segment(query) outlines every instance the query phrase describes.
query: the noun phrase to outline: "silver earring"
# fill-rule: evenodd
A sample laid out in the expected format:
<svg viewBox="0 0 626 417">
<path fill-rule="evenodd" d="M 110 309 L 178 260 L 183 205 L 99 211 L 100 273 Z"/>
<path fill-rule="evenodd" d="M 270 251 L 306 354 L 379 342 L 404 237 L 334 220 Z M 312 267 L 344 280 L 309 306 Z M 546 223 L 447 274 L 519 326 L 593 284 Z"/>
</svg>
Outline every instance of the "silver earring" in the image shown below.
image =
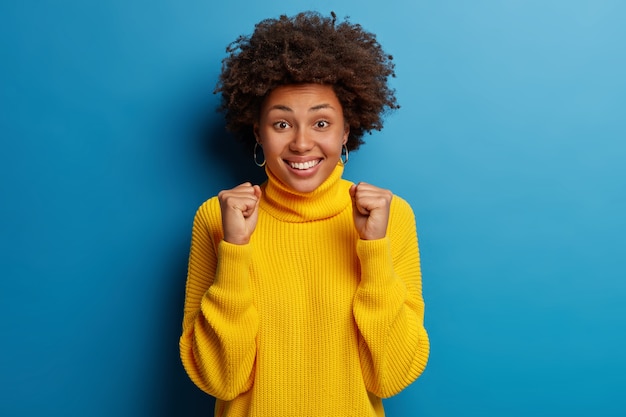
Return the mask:
<svg viewBox="0 0 626 417">
<path fill-rule="evenodd" d="M 266 162 L 265 157 L 261 163 L 258 162 L 257 157 L 257 148 L 261 145 L 257 142 L 256 142 L 254 147 L 253 154 L 253 158 L 255 163 L 258 167 L 262 167 L 265 166 Z M 262 149 L 262 146 L 261 147 Z"/>
<path fill-rule="evenodd" d="M 340 157 L 340 161 L 342 165 L 346 165 L 348 163 L 349 159 L 349 153 L 346 144 L 343 144 L 341 153 Z"/>
</svg>

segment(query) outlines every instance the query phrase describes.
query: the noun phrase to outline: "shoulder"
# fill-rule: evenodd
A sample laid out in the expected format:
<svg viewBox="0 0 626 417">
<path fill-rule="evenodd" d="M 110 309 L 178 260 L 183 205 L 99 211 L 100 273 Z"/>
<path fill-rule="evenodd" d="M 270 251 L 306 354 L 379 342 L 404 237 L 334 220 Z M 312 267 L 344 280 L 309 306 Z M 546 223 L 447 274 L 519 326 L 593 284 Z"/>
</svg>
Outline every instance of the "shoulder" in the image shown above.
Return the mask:
<svg viewBox="0 0 626 417">
<path fill-rule="evenodd" d="M 398 195 L 394 194 L 392 199 L 391 206 L 391 211 L 392 215 L 394 214 L 407 216 L 414 217 L 414 213 L 412 208 L 408 202 L 404 199 Z"/>
<path fill-rule="evenodd" d="M 219 201 L 217 196 L 212 196 L 201 204 L 197 211 L 198 213 L 205 212 L 211 212 L 217 210 L 219 211 Z"/>
<path fill-rule="evenodd" d="M 195 223 L 200 223 L 208 225 L 217 224 L 221 224 L 221 212 L 217 196 L 213 196 L 207 200 L 202 203 L 197 210 L 195 216 Z"/>
<path fill-rule="evenodd" d="M 407 232 L 412 233 L 416 230 L 416 222 L 414 212 L 410 204 L 403 198 L 394 194 L 392 200 L 390 208 L 389 227 L 393 235 L 398 233 L 402 234 Z"/>
</svg>

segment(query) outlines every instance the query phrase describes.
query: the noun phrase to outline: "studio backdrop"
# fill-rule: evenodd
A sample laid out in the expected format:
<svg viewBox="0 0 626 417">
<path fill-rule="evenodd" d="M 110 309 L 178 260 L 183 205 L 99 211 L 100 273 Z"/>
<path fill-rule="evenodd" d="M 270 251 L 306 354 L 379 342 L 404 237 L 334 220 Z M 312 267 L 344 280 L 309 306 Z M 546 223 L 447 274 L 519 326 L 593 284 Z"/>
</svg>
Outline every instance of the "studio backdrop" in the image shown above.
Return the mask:
<svg viewBox="0 0 626 417">
<path fill-rule="evenodd" d="M 388 416 L 456 417 L 587 416 L 626 416 L 626 261 L 626 49 L 626 3 L 615 0 L 473 1 L 451 0 L 363 0 L 270 2 L 246 1 L 2 0 L 0 12 L 0 415 L 8 417 L 61 416 L 72 417 L 211 416 L 213 400 L 188 381 L 177 352 L 193 214 L 204 200 L 243 181 L 263 181 L 263 172 L 254 165 L 252 155 L 228 135 L 213 92 L 227 45 L 264 18 L 311 9 L 348 18 L 374 33 L 396 64 L 396 78 L 390 80 L 402 108 L 386 116 L 384 129 L 365 137 L 367 144 L 351 155 L 344 177 L 390 189 L 414 207 L 420 243 L 427 328 L 431 338 L 431 357 L 425 373 L 405 391 L 385 402 Z"/>
</svg>

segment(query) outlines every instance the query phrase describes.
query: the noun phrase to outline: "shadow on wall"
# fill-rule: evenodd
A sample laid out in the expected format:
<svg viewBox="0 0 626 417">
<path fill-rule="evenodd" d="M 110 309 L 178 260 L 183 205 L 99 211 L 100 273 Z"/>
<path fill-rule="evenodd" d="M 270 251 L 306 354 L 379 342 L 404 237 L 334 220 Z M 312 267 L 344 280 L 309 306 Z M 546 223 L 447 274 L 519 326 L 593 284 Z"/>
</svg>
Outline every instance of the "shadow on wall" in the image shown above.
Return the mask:
<svg viewBox="0 0 626 417">
<path fill-rule="evenodd" d="M 189 242 L 181 239 L 172 257 L 173 265 L 164 265 L 162 282 L 167 282 L 168 290 L 166 300 L 162 302 L 161 321 L 162 325 L 158 337 L 163 348 L 161 354 L 162 358 L 157 365 L 160 369 L 155 373 L 160 380 L 155 382 L 156 389 L 154 401 L 153 415 L 157 417 L 202 417 L 213 416 L 215 400 L 193 384 L 183 368 L 178 347 L 178 341 L 180 337 L 183 312 L 185 282 L 187 270 L 187 261 Z"/>
<path fill-rule="evenodd" d="M 191 230 L 182 233 L 181 240 L 171 251 L 170 265 L 163 265 L 164 276 L 162 282 L 167 282 L 169 287 L 168 295 L 163 304 L 162 331 L 159 336 L 163 342 L 165 358 L 157 375 L 162 380 L 157 382 L 156 417 L 201 417 L 213 416 L 215 400 L 193 384 L 185 372 L 180 359 L 178 348 L 183 313 L 184 295 Z M 200 167 L 199 175 L 206 175 L 211 185 L 215 190 L 231 188 L 245 181 L 259 184 L 266 179 L 265 170 L 254 164 L 252 147 L 237 140 L 225 130 L 223 119 L 219 113 L 205 115 L 195 126 L 191 126 L 190 139 L 191 156 Z M 210 198 L 209 194 L 200 198 Z"/>
<path fill-rule="evenodd" d="M 266 179 L 265 170 L 254 163 L 253 152 L 253 145 L 242 142 L 226 131 L 221 114 L 217 114 L 198 126 L 198 148 L 200 153 L 204 155 L 209 173 L 224 188 L 230 188 L 247 181 L 258 185 Z M 262 150 L 258 156 L 259 161 L 263 159 Z"/>
</svg>

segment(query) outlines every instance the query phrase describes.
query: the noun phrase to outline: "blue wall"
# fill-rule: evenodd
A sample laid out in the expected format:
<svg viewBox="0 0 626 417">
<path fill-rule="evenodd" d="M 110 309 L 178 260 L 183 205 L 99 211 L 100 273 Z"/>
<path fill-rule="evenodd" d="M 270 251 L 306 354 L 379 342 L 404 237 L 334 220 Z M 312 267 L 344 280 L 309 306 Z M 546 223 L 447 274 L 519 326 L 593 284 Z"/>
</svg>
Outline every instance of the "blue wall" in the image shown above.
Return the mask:
<svg viewBox="0 0 626 417">
<path fill-rule="evenodd" d="M 259 175 L 250 157 L 226 138 L 212 92 L 226 45 L 241 33 L 249 33 L 257 20 L 314 7 L 325 13 L 334 10 L 373 31 L 397 63 L 397 78 L 392 81 L 403 108 L 389 117 L 385 129 L 372 135 L 367 146 L 351 156 L 345 177 L 390 188 L 413 204 L 420 233 L 428 327 L 432 338 L 431 362 L 422 378 L 387 404 L 388 415 L 447 416 L 626 416 L 626 260 L 626 48 L 625 3 L 617 0 L 504 1 L 399 1 L 382 3 L 364 0 L 280 2 L 282 6 L 254 1 L 172 1 L 3 0 L 0 6 L 0 350 L 0 416 L 206 416 L 213 403 L 187 380 L 177 355 L 191 221 L 198 204 L 221 189 Z"/>
</svg>

